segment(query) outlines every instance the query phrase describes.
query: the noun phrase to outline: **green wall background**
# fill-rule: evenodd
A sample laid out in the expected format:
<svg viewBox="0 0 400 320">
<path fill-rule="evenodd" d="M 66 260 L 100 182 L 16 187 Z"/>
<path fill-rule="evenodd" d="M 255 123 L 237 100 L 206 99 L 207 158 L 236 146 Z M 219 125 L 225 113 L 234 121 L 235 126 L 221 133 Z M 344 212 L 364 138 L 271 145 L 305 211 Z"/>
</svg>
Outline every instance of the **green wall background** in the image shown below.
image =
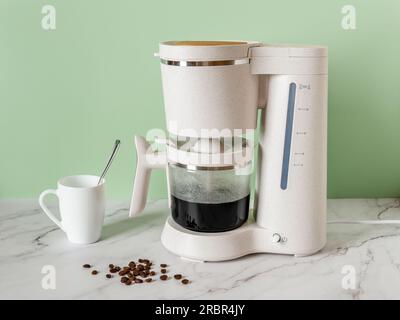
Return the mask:
<svg viewBox="0 0 400 320">
<path fill-rule="evenodd" d="M 326 44 L 330 50 L 329 125 L 329 197 L 392 197 L 400 194 L 400 0 L 301 0 L 277 0 L 219 1 L 213 0 L 187 1 L 70 0 L 66 1 L 16 0 L 0 0 L 0 198 L 36 197 L 44 188 L 54 187 L 59 177 L 79 173 L 100 173 L 116 137 L 123 142 L 120 153 L 108 175 L 108 193 L 110 198 L 123 199 L 130 197 L 135 166 L 134 133 L 145 134 L 148 128 L 164 128 L 164 119 L 161 86 L 158 61 L 153 56 L 159 41 L 185 39 L 233 39 L 258 40 L 266 42 Z M 341 29 L 342 5 L 353 4 L 357 11 L 357 29 L 350 31 Z M 46 31 L 41 28 L 41 7 L 50 3 L 56 7 L 56 30 Z M 165 182 L 163 172 L 158 172 L 152 178 L 150 199 L 165 197 Z"/>
</svg>

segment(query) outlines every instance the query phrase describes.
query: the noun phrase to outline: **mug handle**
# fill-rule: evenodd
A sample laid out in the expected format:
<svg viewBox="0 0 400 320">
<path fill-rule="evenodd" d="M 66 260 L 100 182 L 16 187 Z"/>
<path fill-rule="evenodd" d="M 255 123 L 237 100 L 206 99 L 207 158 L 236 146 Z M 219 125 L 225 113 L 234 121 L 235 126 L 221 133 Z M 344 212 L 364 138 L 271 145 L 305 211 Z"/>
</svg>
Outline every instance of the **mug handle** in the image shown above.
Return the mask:
<svg viewBox="0 0 400 320">
<path fill-rule="evenodd" d="M 62 226 L 62 225 L 61 221 L 58 220 L 49 209 L 44 202 L 44 197 L 49 194 L 53 194 L 57 196 L 58 198 L 58 195 L 57 190 L 49 189 L 42 192 L 39 197 L 39 204 L 48 217 L 62 230 L 65 231 Z"/>
</svg>

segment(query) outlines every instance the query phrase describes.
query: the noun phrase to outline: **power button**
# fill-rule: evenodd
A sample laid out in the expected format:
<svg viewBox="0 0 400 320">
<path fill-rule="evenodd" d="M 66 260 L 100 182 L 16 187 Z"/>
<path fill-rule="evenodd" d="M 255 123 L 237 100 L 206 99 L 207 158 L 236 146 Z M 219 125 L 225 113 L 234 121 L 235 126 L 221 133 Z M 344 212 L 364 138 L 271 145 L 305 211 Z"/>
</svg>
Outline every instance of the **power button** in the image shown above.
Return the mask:
<svg viewBox="0 0 400 320">
<path fill-rule="evenodd" d="M 272 236 L 272 242 L 274 243 L 278 243 L 282 241 L 282 238 L 280 234 L 276 233 L 275 232 Z"/>
</svg>

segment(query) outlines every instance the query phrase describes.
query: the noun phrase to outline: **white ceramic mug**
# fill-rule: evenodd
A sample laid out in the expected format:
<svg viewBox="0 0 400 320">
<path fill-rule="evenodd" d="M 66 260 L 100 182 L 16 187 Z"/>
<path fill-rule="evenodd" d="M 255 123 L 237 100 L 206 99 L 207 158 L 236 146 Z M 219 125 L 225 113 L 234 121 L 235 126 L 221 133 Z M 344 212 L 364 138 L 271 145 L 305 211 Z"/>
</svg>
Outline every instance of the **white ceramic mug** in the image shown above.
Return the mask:
<svg viewBox="0 0 400 320">
<path fill-rule="evenodd" d="M 87 244 L 96 242 L 100 239 L 102 227 L 104 221 L 105 209 L 105 182 L 104 178 L 98 186 L 99 177 L 90 175 L 76 175 L 63 178 L 59 180 L 57 190 L 53 190 L 49 189 L 42 192 L 39 198 L 39 204 L 50 219 L 65 232 L 69 240 L 74 243 L 81 244 Z M 44 197 L 49 194 L 53 194 L 57 196 L 59 200 L 59 205 L 61 221 L 58 220 L 44 203 Z"/>
</svg>

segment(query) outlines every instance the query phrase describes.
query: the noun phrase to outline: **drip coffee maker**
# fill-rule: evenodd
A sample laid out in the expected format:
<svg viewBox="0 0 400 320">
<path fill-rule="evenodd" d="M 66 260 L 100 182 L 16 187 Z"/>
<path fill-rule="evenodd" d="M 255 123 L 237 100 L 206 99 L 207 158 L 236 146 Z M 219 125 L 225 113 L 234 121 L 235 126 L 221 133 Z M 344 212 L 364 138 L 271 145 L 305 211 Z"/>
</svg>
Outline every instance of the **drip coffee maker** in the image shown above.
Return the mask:
<svg viewBox="0 0 400 320">
<path fill-rule="evenodd" d="M 269 45 L 248 41 L 171 41 L 161 43 L 159 52 L 168 135 L 164 142 L 165 152 L 152 151 L 148 141 L 139 136 L 135 137 L 138 161 L 129 216 L 137 216 L 145 207 L 151 169 L 162 168 L 166 170 L 170 215 L 167 220 L 161 238 L 163 245 L 170 251 L 184 258 L 203 261 L 218 261 L 231 259 L 255 252 L 266 252 L 298 255 L 308 255 L 319 251 L 326 243 L 326 151 L 327 129 L 327 51 L 326 47 L 306 46 Z M 255 168 L 257 181 L 253 198 L 251 192 L 250 178 Z M 257 146 L 253 143 L 259 112 L 260 114 L 259 139 Z M 257 150 L 258 158 L 253 162 L 254 150 Z M 255 216 L 249 213 L 251 207 Z"/>
</svg>

